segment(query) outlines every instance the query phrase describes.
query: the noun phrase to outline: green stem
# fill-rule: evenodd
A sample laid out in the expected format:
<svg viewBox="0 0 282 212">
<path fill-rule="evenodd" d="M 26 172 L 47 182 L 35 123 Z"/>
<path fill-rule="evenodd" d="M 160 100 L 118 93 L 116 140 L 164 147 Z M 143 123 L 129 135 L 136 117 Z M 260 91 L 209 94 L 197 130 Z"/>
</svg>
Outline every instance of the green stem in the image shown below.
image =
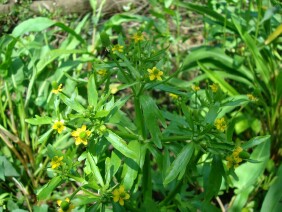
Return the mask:
<svg viewBox="0 0 282 212">
<path fill-rule="evenodd" d="M 145 204 L 150 200 L 152 199 L 152 178 L 151 173 L 150 156 L 150 152 L 147 150 L 145 158 L 145 160 L 143 168 L 142 184 L 143 194 L 143 200 Z"/>
<path fill-rule="evenodd" d="M 134 102 L 136 118 L 136 124 L 138 128 L 140 131 L 141 132 L 137 132 L 143 137 L 141 138 L 145 139 L 147 138 L 145 127 L 143 115 L 141 109 L 140 101 L 139 96 L 135 96 L 134 98 Z"/>
<path fill-rule="evenodd" d="M 176 186 L 166 197 L 163 201 L 159 203 L 159 206 L 163 206 L 169 202 L 169 201 L 173 199 L 176 194 L 178 193 L 181 188 L 182 188 L 183 184 L 182 180 L 178 181 L 178 182 Z"/>
</svg>

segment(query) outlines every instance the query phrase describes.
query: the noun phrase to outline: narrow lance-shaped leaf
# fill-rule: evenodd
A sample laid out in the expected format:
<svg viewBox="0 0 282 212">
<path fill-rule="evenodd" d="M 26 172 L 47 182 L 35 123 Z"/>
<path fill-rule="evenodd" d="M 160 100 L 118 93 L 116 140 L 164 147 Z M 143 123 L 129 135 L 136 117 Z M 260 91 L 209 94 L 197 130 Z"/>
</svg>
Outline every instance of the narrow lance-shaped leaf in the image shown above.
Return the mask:
<svg viewBox="0 0 282 212">
<path fill-rule="evenodd" d="M 222 179 L 222 177 L 224 170 L 222 163 L 222 159 L 217 156 L 214 156 L 208 178 L 206 180 L 208 181 L 204 183 L 205 195 L 205 199 L 206 201 L 210 201 L 212 198 L 218 194 L 221 185 Z"/>
<path fill-rule="evenodd" d="M 143 111 L 146 127 L 147 127 L 149 131 L 153 141 L 158 148 L 161 148 L 162 146 L 161 139 L 160 141 L 161 132 L 159 126 L 158 120 L 160 120 L 164 125 L 164 119 L 157 106 L 153 99 L 151 97 L 143 95 L 143 96 L 140 97 L 140 101 Z"/>
<path fill-rule="evenodd" d="M 85 108 L 79 103 L 74 99 L 71 99 L 64 95 L 65 94 L 60 93 L 59 96 L 62 101 L 68 106 L 72 109 L 79 113 L 83 113 L 85 110 Z"/>
<path fill-rule="evenodd" d="M 170 167 L 168 171 L 167 175 L 164 181 L 164 183 L 165 185 L 176 179 L 178 175 L 182 172 L 183 169 L 187 169 L 186 168 L 194 152 L 194 148 L 195 148 L 193 143 L 188 143 L 182 150 L 177 157 L 173 162 Z"/>
<path fill-rule="evenodd" d="M 262 205 L 261 212 L 269 212 L 267 211 L 277 212 L 281 210 L 282 204 L 281 200 L 282 198 L 282 194 L 281 190 L 282 186 L 282 165 L 280 165 L 279 170 L 278 168 L 277 178 L 271 186 L 268 191 L 265 197 Z"/>
<path fill-rule="evenodd" d="M 116 149 L 120 152 L 125 156 L 131 158 L 138 158 L 138 155 L 128 147 L 125 141 L 120 137 L 113 132 L 109 130 L 104 134 L 104 136 L 113 146 Z"/>
<path fill-rule="evenodd" d="M 103 187 L 104 185 L 103 179 L 99 170 L 99 169 L 96 164 L 91 154 L 91 153 L 88 152 L 87 155 L 87 161 L 89 162 L 92 172 L 92 173 L 95 177 L 99 185 Z"/>
<path fill-rule="evenodd" d="M 52 118 L 50 117 L 40 117 L 36 115 L 35 117 L 37 118 L 33 118 L 25 119 L 25 123 L 26 122 L 33 125 L 38 125 L 51 124 L 52 122 Z"/>
<path fill-rule="evenodd" d="M 138 175 L 140 158 L 141 148 L 141 146 L 139 142 L 137 141 L 133 141 L 129 143 L 128 147 L 138 155 L 138 158 L 134 159 L 128 158 L 126 158 L 124 162 L 122 175 L 123 177 L 123 185 L 124 185 L 126 189 L 130 189 L 133 185 L 134 182 Z"/>
<path fill-rule="evenodd" d="M 265 142 L 269 141 L 270 135 L 265 135 L 267 136 L 258 136 L 253 138 L 242 145 L 243 150 L 244 149 L 247 149 L 258 145 L 264 142 Z"/>
<path fill-rule="evenodd" d="M 89 78 L 88 81 L 88 101 L 89 105 L 91 105 L 95 107 L 96 107 L 98 99 L 98 93 L 96 87 L 95 78 L 93 73 Z"/>
<path fill-rule="evenodd" d="M 42 189 L 40 189 L 37 196 L 38 196 L 38 200 L 43 200 L 47 199 L 54 189 L 62 183 L 63 181 L 61 177 L 62 176 L 57 176 L 53 178 L 52 179 L 49 183 L 44 185 Z"/>
</svg>

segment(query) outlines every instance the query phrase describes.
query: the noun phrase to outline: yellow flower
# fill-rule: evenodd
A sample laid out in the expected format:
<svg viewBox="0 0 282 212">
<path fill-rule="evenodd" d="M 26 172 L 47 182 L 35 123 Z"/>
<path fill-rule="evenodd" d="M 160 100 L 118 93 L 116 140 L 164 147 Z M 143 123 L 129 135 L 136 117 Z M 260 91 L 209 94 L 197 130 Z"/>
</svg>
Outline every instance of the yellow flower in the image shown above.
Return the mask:
<svg viewBox="0 0 282 212">
<path fill-rule="evenodd" d="M 55 94 L 57 94 L 62 91 L 62 84 L 61 84 L 56 88 L 58 89 L 52 89 L 52 91 L 51 92 Z"/>
<path fill-rule="evenodd" d="M 62 133 L 62 132 L 65 128 L 64 124 L 64 120 L 58 120 L 60 121 L 56 120 L 53 125 L 52 127 L 55 131 L 56 129 L 59 134 Z"/>
<path fill-rule="evenodd" d="M 149 79 L 152 81 L 156 79 L 158 80 L 162 80 L 161 76 L 163 75 L 163 72 L 159 70 L 155 67 L 154 67 L 151 69 L 146 70 L 149 72 Z"/>
<path fill-rule="evenodd" d="M 111 94 L 114 94 L 118 92 L 119 91 L 118 87 L 122 84 L 118 83 L 113 83 L 109 85 L 109 87 Z"/>
<path fill-rule="evenodd" d="M 240 162 L 242 162 L 242 159 L 238 156 L 231 155 L 226 157 L 227 163 L 227 168 L 229 169 L 233 167 L 235 168 L 238 167 Z"/>
<path fill-rule="evenodd" d="M 217 92 L 219 87 L 218 86 L 218 85 L 214 83 L 215 84 L 210 85 L 209 87 L 211 88 L 212 92 L 216 93 Z"/>
<path fill-rule="evenodd" d="M 250 100 L 255 102 L 258 101 L 258 98 L 254 96 L 251 94 L 247 94 L 247 96 L 249 99 Z"/>
<path fill-rule="evenodd" d="M 124 186 L 122 185 L 117 189 L 116 189 L 112 192 L 113 196 L 114 203 L 115 202 L 119 202 L 119 204 L 123 206 L 124 204 L 124 200 L 126 200 L 130 198 L 130 196 L 125 190 Z"/>
<path fill-rule="evenodd" d="M 168 95 L 174 100 L 176 100 L 180 97 L 178 95 L 171 93 Z"/>
<path fill-rule="evenodd" d="M 143 41 L 144 39 L 144 35 L 141 33 L 135 33 L 132 37 L 132 38 L 134 41 L 136 43 L 140 41 Z"/>
<path fill-rule="evenodd" d="M 196 85 L 192 85 L 192 87 L 191 87 L 193 91 L 197 91 L 200 90 L 200 87 Z"/>
<path fill-rule="evenodd" d="M 56 156 L 52 159 L 51 163 L 51 167 L 52 169 L 56 169 L 57 168 L 63 164 L 62 159 L 63 161 L 63 156 L 59 157 L 60 156 Z"/>
<path fill-rule="evenodd" d="M 117 44 L 112 47 L 112 50 L 115 54 L 115 52 L 123 52 L 123 50 L 124 46 Z"/>
<path fill-rule="evenodd" d="M 83 127 L 77 129 L 77 130 L 72 132 L 71 134 L 75 139 L 75 144 L 78 145 L 82 143 L 85 145 L 87 145 L 87 140 L 89 137 L 91 133 L 89 130 L 86 130 L 86 125 L 81 126 Z"/>
<path fill-rule="evenodd" d="M 239 156 L 239 155 L 243 150 L 243 148 L 239 146 L 237 146 L 234 150 L 232 154 L 234 155 L 232 156 Z"/>
<path fill-rule="evenodd" d="M 214 124 L 217 129 L 222 132 L 224 132 L 225 131 L 227 127 L 226 122 L 223 116 L 222 118 L 220 118 L 216 119 Z"/>
<path fill-rule="evenodd" d="M 73 204 L 70 204 L 70 200 L 71 199 L 67 198 L 63 201 L 61 200 L 57 200 L 57 203 L 59 207 L 58 212 L 71 212 L 73 208 L 74 209 L 75 208 Z"/>
<path fill-rule="evenodd" d="M 239 146 L 238 146 L 233 150 L 232 154 L 226 157 L 227 163 L 227 167 L 228 169 L 232 167 L 236 168 L 237 167 L 238 167 L 240 162 L 242 162 L 242 158 L 239 157 L 239 155 L 243 150 L 243 148 Z"/>
<path fill-rule="evenodd" d="M 97 73 L 102 76 L 105 76 L 107 72 L 107 70 L 103 69 L 99 70 L 98 69 Z"/>
</svg>

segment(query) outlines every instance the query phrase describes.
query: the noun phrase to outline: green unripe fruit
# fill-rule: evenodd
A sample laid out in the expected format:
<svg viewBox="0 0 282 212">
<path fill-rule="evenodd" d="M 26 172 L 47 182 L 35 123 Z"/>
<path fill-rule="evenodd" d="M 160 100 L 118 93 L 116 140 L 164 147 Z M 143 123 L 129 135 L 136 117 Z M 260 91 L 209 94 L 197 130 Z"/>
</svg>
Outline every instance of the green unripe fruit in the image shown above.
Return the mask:
<svg viewBox="0 0 282 212">
<path fill-rule="evenodd" d="M 81 132 L 80 131 L 79 137 L 82 139 L 86 139 L 87 137 L 87 135 L 85 131 Z"/>
<path fill-rule="evenodd" d="M 55 89 L 59 88 L 58 87 L 58 83 L 55 81 L 54 81 L 50 84 L 52 84 L 52 88 Z"/>
<path fill-rule="evenodd" d="M 250 154 L 247 152 L 243 150 L 243 151 L 239 153 L 239 157 L 243 159 L 249 159 L 250 158 Z"/>
<path fill-rule="evenodd" d="M 63 211 L 67 211 L 69 209 L 70 205 L 70 203 L 66 201 L 63 201 L 60 206 Z"/>
<path fill-rule="evenodd" d="M 105 125 L 101 125 L 99 128 L 100 132 L 105 132 L 107 128 L 106 127 Z"/>
</svg>

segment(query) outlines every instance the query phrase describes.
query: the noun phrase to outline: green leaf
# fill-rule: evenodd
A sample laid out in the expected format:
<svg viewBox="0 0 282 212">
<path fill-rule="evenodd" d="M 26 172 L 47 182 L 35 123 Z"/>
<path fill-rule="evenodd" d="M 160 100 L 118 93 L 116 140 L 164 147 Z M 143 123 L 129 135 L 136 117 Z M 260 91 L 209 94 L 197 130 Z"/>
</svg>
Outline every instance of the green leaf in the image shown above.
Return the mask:
<svg viewBox="0 0 282 212">
<path fill-rule="evenodd" d="M 164 181 L 164 185 L 165 185 L 176 179 L 183 169 L 186 170 L 186 168 L 194 152 L 194 150 L 195 148 L 193 143 L 189 143 L 187 144 L 186 144 L 173 162 L 170 167 L 167 173 L 167 175 Z"/>
<path fill-rule="evenodd" d="M 39 206 L 33 206 L 33 212 L 48 212 L 48 205 L 46 204 L 42 204 Z"/>
<path fill-rule="evenodd" d="M 270 135 L 265 135 L 267 136 L 259 136 L 255 137 L 248 141 L 243 144 L 242 147 L 243 149 L 247 149 L 258 145 L 265 142 L 270 142 Z"/>
<path fill-rule="evenodd" d="M 236 17 L 232 17 L 232 20 L 238 31 L 241 37 L 245 43 L 252 55 L 253 56 L 256 67 L 256 71 L 257 73 L 266 85 L 268 85 L 270 79 L 270 75 L 272 71 L 268 69 L 267 63 L 266 63 L 264 58 L 261 54 L 259 49 L 254 38 L 247 32 L 243 32 L 242 27 Z"/>
<path fill-rule="evenodd" d="M 95 81 L 95 77 L 93 73 L 92 76 L 91 74 L 88 80 L 88 101 L 89 105 L 94 106 L 94 108 L 96 107 L 98 99 L 98 94 Z"/>
<path fill-rule="evenodd" d="M 89 162 L 92 174 L 94 175 L 96 179 L 98 184 L 100 184 L 101 187 L 105 186 L 104 185 L 103 179 L 98 167 L 97 166 L 95 162 L 91 153 L 89 151 L 87 154 L 87 161 Z"/>
<path fill-rule="evenodd" d="M 42 135 L 41 135 L 37 141 L 35 146 L 40 145 L 38 144 L 45 143 L 47 141 L 51 134 L 53 130 L 54 129 L 50 129 L 47 131 Z"/>
<path fill-rule="evenodd" d="M 42 200 L 46 200 L 55 188 L 59 186 L 59 185 L 63 183 L 63 181 L 61 177 L 62 176 L 57 176 L 53 178 L 38 191 L 37 196 L 39 201 Z"/>
<path fill-rule="evenodd" d="M 269 35 L 269 36 L 265 41 L 265 45 L 267 45 L 273 41 L 275 39 L 282 34 L 282 24 L 280 24 L 274 31 L 273 33 Z"/>
<path fill-rule="evenodd" d="M 129 148 L 124 140 L 113 132 L 109 130 L 104 134 L 104 136 L 113 146 L 116 149 L 120 152 L 125 156 L 129 158 L 135 159 L 139 158 L 138 157 L 137 153 L 133 151 Z"/>
<path fill-rule="evenodd" d="M 169 8 L 171 5 L 173 1 L 174 0 L 165 0 L 164 2 L 165 8 Z"/>
<path fill-rule="evenodd" d="M 106 158 L 105 165 L 106 163 L 106 173 L 105 175 L 106 183 L 108 186 L 112 178 L 116 173 L 121 165 L 121 158 L 113 151 L 111 155 L 111 158 Z"/>
<path fill-rule="evenodd" d="M 51 117 L 42 117 L 35 115 L 36 118 L 25 119 L 26 122 L 33 125 L 38 125 L 51 124 L 53 121 Z"/>
<path fill-rule="evenodd" d="M 133 141 L 128 144 L 128 148 L 135 152 L 137 154 L 137 158 L 134 159 L 128 158 L 125 159 L 124 162 L 122 175 L 123 179 L 123 183 L 122 184 L 126 187 L 124 188 L 128 189 L 132 188 L 134 182 L 138 175 L 141 151 L 141 146 L 139 142 L 137 141 Z"/>
<path fill-rule="evenodd" d="M 85 108 L 78 102 L 74 99 L 75 95 L 74 93 L 71 100 L 70 98 L 69 98 L 65 95 L 61 93 L 60 92 L 59 96 L 62 101 L 68 106 L 72 109 L 79 113 L 83 113 L 85 110 Z"/>
<path fill-rule="evenodd" d="M 273 212 L 277 212 L 281 211 L 282 203 L 281 204 L 282 194 L 281 190 L 282 186 L 282 165 L 280 165 L 277 175 L 278 178 L 276 180 L 271 186 L 268 191 L 265 197 L 262 205 L 261 212 L 269 212 L 269 211 Z"/>
<path fill-rule="evenodd" d="M 41 56 L 39 61 L 36 65 L 37 71 L 37 75 L 38 75 L 43 71 L 45 67 L 59 57 L 62 56 L 73 54 L 80 54 L 85 53 L 85 50 L 74 49 L 68 50 L 70 49 L 54 49 Z"/>
<path fill-rule="evenodd" d="M 158 119 L 159 120 L 163 123 L 164 126 L 165 122 L 164 119 L 161 113 L 153 99 L 149 96 L 143 95 L 141 97 L 140 95 L 140 100 L 141 106 L 143 110 L 145 124 L 149 131 L 153 141 L 158 148 L 162 148 L 162 144 L 160 139 L 161 135 L 161 131 L 160 131 Z"/>
<path fill-rule="evenodd" d="M 219 105 L 212 105 L 209 109 L 208 113 L 206 114 L 205 121 L 207 124 L 211 124 L 214 123 L 215 120 L 218 114 L 219 109 Z"/>
<path fill-rule="evenodd" d="M 188 3 L 184 2 L 186 3 L 180 1 L 176 1 L 176 3 L 175 4 L 181 7 L 183 7 L 195 12 L 201 14 L 205 16 L 209 16 L 219 22 L 221 26 L 224 26 L 231 30 L 236 32 L 236 29 L 233 23 L 227 20 L 227 18 L 223 16 L 219 13 L 205 6 L 200 5 L 196 4 Z"/>
<path fill-rule="evenodd" d="M 225 92 L 226 92 L 231 96 L 239 95 L 238 94 L 238 92 L 229 84 L 223 79 L 221 75 L 219 75 L 212 71 L 208 69 L 203 65 L 199 62 L 198 63 L 198 64 L 200 67 L 207 75 L 212 81 L 220 85 L 221 89 Z"/>
<path fill-rule="evenodd" d="M 264 171 L 270 156 L 270 140 L 266 141 L 268 142 L 264 142 L 258 145 L 252 153 L 250 159 L 260 161 L 260 163 L 251 163 L 247 162 L 241 165 L 237 168 L 236 167 L 235 171 L 239 179 L 238 181 L 234 180 L 233 180 L 232 184 L 239 189 L 236 190 L 236 194 L 234 202 L 230 209 L 230 211 L 237 211 L 242 209 L 246 203 L 249 198 L 249 196 L 254 188 L 254 187 L 258 182 L 259 178 L 263 173 Z M 250 171 L 251 169 L 251 173 L 250 175 Z"/>
<path fill-rule="evenodd" d="M 13 36 L 17 37 L 22 35 L 28 32 L 40 32 L 46 29 L 55 24 L 56 23 L 48 18 L 42 17 L 38 17 L 36 18 L 29 19 L 25 21 L 24 21 L 15 27 L 12 33 Z"/>
<path fill-rule="evenodd" d="M 5 175 L 6 177 L 19 176 L 19 174 L 10 161 L 4 156 L 0 156 L 0 178 L 4 180 L 5 180 Z"/>
<path fill-rule="evenodd" d="M 97 111 L 96 115 L 95 113 L 95 118 L 102 118 L 108 116 L 108 114 L 111 112 L 107 110 L 100 110 L 102 111 Z"/>
<path fill-rule="evenodd" d="M 221 184 L 222 180 L 222 176 L 224 172 L 224 168 L 223 167 L 221 158 L 217 156 L 214 156 L 208 178 L 204 184 L 205 197 L 205 201 L 207 201 L 209 202 L 213 197 L 217 195 L 220 189 Z"/>
<path fill-rule="evenodd" d="M 254 81 L 254 77 L 251 71 L 248 69 L 243 65 L 238 66 L 234 66 L 234 58 L 229 56 L 225 54 L 224 49 L 218 48 L 213 48 L 204 46 L 199 48 L 195 50 L 184 59 L 184 63 L 183 70 L 189 70 L 194 68 L 198 66 L 197 62 L 199 62 L 204 65 L 213 66 L 213 68 L 217 67 L 217 69 L 222 70 L 226 70 L 226 71 L 230 70 L 229 74 L 233 74 L 233 77 L 238 78 L 239 75 L 242 80 L 242 77 L 246 79 L 242 82 L 246 84 L 250 85 L 250 83 Z M 221 71 L 218 75 L 222 75 Z M 228 76 L 220 76 L 224 78 Z"/>
<path fill-rule="evenodd" d="M 103 46 L 105 47 L 109 47 L 111 44 L 109 37 L 107 33 L 103 31 L 103 32 L 100 33 L 100 38 Z"/>
</svg>

